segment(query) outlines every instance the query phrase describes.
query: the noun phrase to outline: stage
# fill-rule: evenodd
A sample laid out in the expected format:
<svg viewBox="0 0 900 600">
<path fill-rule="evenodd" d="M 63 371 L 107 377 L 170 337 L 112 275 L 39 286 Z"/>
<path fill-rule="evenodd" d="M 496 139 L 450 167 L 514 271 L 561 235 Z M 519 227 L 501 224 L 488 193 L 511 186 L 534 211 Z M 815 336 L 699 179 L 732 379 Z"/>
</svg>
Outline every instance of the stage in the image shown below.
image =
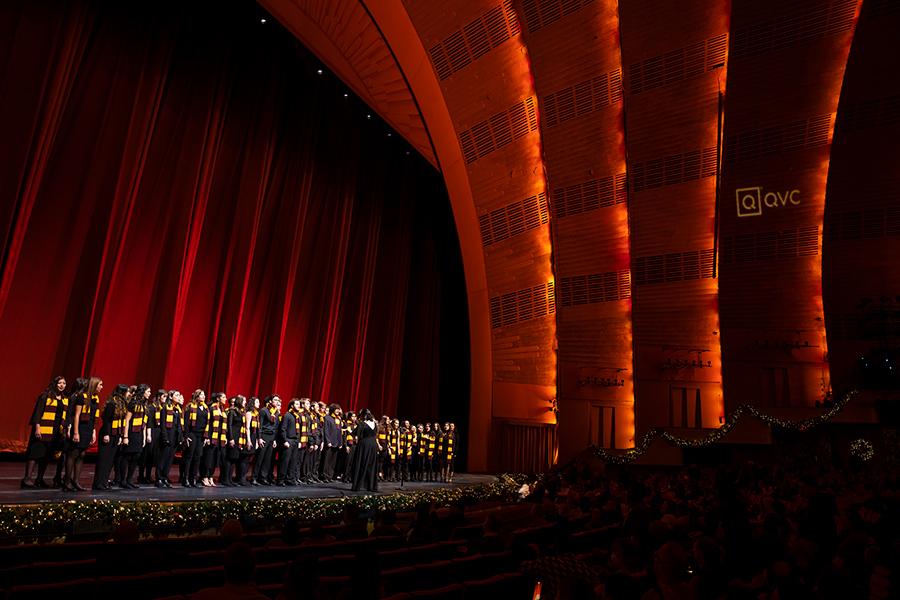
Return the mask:
<svg viewBox="0 0 900 600">
<path fill-rule="evenodd" d="M 186 488 L 174 483 L 172 488 L 159 489 L 152 485 L 142 485 L 138 490 L 125 490 L 116 488 L 106 491 L 90 491 L 68 493 L 55 489 L 21 489 L 20 484 L 24 464 L 17 462 L 2 462 L 0 466 L 0 505 L 55 503 L 73 500 L 81 501 L 96 500 L 180 502 L 233 499 L 250 500 L 263 498 L 278 499 L 311 498 L 321 499 L 373 495 L 368 492 L 352 492 L 347 485 L 342 483 L 304 484 L 286 487 L 272 486 L 254 486 Z M 489 484 L 498 480 L 494 475 L 456 474 L 452 483 L 404 482 L 402 486 L 399 482 L 379 482 L 378 496 Z M 83 468 L 81 485 L 89 488 L 95 465 L 86 463 Z M 46 478 L 49 482 L 54 471 L 52 466 Z M 177 478 L 177 470 L 173 468 L 172 474 Z"/>
</svg>

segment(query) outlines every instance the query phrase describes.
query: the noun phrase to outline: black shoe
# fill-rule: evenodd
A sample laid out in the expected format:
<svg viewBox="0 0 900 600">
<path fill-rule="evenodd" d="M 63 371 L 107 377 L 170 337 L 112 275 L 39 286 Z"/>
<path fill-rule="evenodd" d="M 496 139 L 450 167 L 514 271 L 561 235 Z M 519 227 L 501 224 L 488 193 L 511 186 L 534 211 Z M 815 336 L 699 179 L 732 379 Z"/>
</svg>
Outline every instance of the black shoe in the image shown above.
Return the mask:
<svg viewBox="0 0 900 600">
<path fill-rule="evenodd" d="M 192 483 L 188 481 L 185 481 L 181 483 L 181 486 L 185 488 L 189 488 L 194 487 Z"/>
<path fill-rule="evenodd" d="M 286 482 L 282 481 L 278 482 L 275 485 L 279 487 L 286 487 Z"/>
<path fill-rule="evenodd" d="M 36 488 L 36 484 L 29 483 L 24 479 L 22 479 L 20 483 L 20 488 L 23 489 L 32 489 Z"/>
<path fill-rule="evenodd" d="M 75 491 L 87 491 L 87 488 L 86 488 L 82 486 L 78 483 L 73 481 L 72 486 Z"/>
<path fill-rule="evenodd" d="M 169 480 L 165 480 L 164 479 L 163 484 L 166 488 L 171 488 L 173 487 L 170 481 Z"/>
<path fill-rule="evenodd" d="M 249 485 L 254 486 L 260 486 L 263 484 L 261 484 L 255 480 L 251 480 L 249 484 Z"/>
<path fill-rule="evenodd" d="M 39 479 L 35 481 L 34 487 L 36 488 L 45 489 L 49 487 L 47 483 L 42 479 Z"/>
<path fill-rule="evenodd" d="M 139 489 L 139 486 L 131 482 L 126 482 L 125 485 L 127 489 Z"/>
</svg>

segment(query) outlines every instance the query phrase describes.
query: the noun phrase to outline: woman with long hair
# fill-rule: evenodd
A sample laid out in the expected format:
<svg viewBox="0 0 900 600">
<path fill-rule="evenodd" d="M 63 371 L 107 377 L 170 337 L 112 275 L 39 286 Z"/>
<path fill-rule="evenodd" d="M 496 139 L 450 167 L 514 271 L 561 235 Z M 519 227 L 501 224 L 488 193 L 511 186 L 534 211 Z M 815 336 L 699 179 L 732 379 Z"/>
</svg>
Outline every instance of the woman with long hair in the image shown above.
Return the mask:
<svg viewBox="0 0 900 600">
<path fill-rule="evenodd" d="M 124 429 L 124 437 L 122 447 L 123 458 L 121 467 L 125 475 L 119 485 L 125 489 L 138 489 L 137 485 L 133 483 L 133 477 L 141 457 L 142 452 L 146 444 L 146 411 L 152 392 L 150 386 L 146 384 L 139 384 L 135 389 L 127 402 Z"/>
<path fill-rule="evenodd" d="M 217 466 L 220 470 L 220 481 L 225 470 L 224 451 L 227 444 L 227 416 L 226 409 L 227 399 L 225 394 L 221 392 L 215 392 L 210 395 L 209 419 L 204 436 L 205 449 L 203 456 L 203 475 L 201 483 L 208 487 L 215 487 L 214 475 Z"/>
<path fill-rule="evenodd" d="M 444 424 L 441 460 L 441 471 L 442 481 L 451 483 L 453 474 L 453 464 L 455 452 L 455 448 L 457 442 L 454 424 L 448 422 Z"/>
<path fill-rule="evenodd" d="M 369 409 L 364 409 L 360 414 L 359 423 L 354 436 L 358 442 L 354 455 L 352 471 L 352 491 L 359 491 L 363 488 L 372 492 L 377 491 L 378 487 L 377 467 L 378 457 L 381 448 L 377 438 L 378 432 L 378 425 Z"/>
<path fill-rule="evenodd" d="M 104 406 L 102 413 L 102 420 L 100 428 L 98 453 L 93 482 L 92 489 L 97 490 L 108 490 L 110 486 L 110 475 L 118 450 L 122 425 L 126 411 L 125 401 L 125 395 L 128 389 L 127 385 L 119 384 L 114 389 Z"/>
<path fill-rule="evenodd" d="M 160 410 L 158 452 L 158 458 L 156 475 L 157 479 L 156 488 L 172 488 L 168 475 L 174 460 L 175 453 L 182 441 L 181 412 L 180 408 L 181 394 L 176 389 L 167 393 L 166 402 Z"/>
<path fill-rule="evenodd" d="M 53 378 L 43 392 L 38 396 L 30 422 L 30 434 L 26 454 L 26 463 L 24 476 L 21 482 L 21 488 L 47 487 L 43 477 L 48 463 L 53 454 L 61 450 L 62 434 L 64 430 L 66 399 L 64 392 L 66 385 L 65 377 L 58 376 Z M 32 472 L 36 467 L 36 476 L 32 480 Z"/>
<path fill-rule="evenodd" d="M 184 414 L 184 440 L 185 446 L 182 457 L 182 462 L 184 466 L 185 479 L 181 482 L 184 487 L 198 487 L 198 480 L 201 460 L 204 449 L 205 441 L 204 437 L 209 419 L 209 410 L 206 404 L 206 396 L 204 390 L 198 389 L 193 392 Z"/>
<path fill-rule="evenodd" d="M 145 407 L 145 440 L 139 460 L 139 483 L 149 484 L 154 483 L 158 480 L 158 476 L 154 476 L 153 472 L 158 462 L 158 452 L 160 421 L 161 410 L 166 401 L 167 391 L 159 388 Z"/>
<path fill-rule="evenodd" d="M 259 446 L 260 430 L 260 419 L 259 415 L 260 403 L 259 397 L 253 396 L 246 403 L 244 419 L 245 419 L 246 439 L 246 444 L 242 447 L 241 457 L 238 466 L 238 481 L 243 485 L 247 484 L 252 485 L 259 485 L 252 475 L 253 471 L 250 471 L 251 475 L 249 479 L 246 478 L 247 473 L 251 460 L 254 456 Z"/>
<path fill-rule="evenodd" d="M 230 398 L 231 407 L 227 410 L 226 431 L 227 445 L 226 450 L 226 467 L 220 475 L 220 483 L 228 487 L 235 485 L 243 486 L 243 482 L 239 479 L 235 481 L 234 476 L 239 474 L 240 465 L 244 452 L 244 448 L 247 444 L 247 429 L 245 416 L 246 408 L 246 398 L 241 395 Z"/>
<path fill-rule="evenodd" d="M 103 381 L 98 377 L 91 377 L 84 388 L 70 398 L 71 422 L 71 430 L 66 461 L 66 481 L 62 489 L 66 491 L 82 491 L 87 490 L 79 484 L 85 451 L 97 441 L 97 433 L 94 426 L 99 416 L 99 395 L 103 388 Z"/>
</svg>

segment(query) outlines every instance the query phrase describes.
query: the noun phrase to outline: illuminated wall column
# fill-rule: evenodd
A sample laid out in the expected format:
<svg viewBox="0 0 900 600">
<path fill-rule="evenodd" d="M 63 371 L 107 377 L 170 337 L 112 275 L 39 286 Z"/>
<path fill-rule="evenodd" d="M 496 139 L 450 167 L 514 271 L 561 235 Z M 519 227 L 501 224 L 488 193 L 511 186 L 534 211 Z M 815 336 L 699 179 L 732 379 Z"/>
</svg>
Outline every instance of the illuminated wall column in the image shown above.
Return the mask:
<svg viewBox="0 0 900 600">
<path fill-rule="evenodd" d="M 798 407 L 811 407 L 830 390 L 821 278 L 821 238 L 831 136 L 843 75 L 860 0 L 806 1 L 787 6 L 776 0 L 734 0 L 732 4 L 720 212 L 720 289 L 725 391 L 729 411 L 744 403 L 766 407 L 770 412 L 801 416 Z"/>
<path fill-rule="evenodd" d="M 496 461 L 488 467 L 498 468 L 515 429 L 532 425 L 543 432 L 542 423 L 553 423 L 552 402 L 556 395 L 555 314 L 555 285 L 550 260 L 551 250 L 545 184 L 538 125 L 538 104 L 518 18 L 511 1 L 487 1 L 455 0 L 437 5 L 432 2 L 409 0 L 404 3 L 436 74 L 464 156 L 474 205 L 480 222 L 491 316 L 492 387 L 491 410 L 494 426 L 489 440 L 477 440 L 494 448 L 489 454 Z M 473 404 L 488 400 L 472 398 Z"/>
<path fill-rule="evenodd" d="M 625 87 L 626 137 L 629 176 L 635 378 L 635 410 L 638 437 L 652 427 L 695 429 L 719 427 L 723 409 L 715 248 L 716 193 L 721 92 L 725 91 L 728 18 L 728 3 L 723 0 L 692 0 L 678 3 L 620 3 L 619 10 Z"/>
<path fill-rule="evenodd" d="M 900 279 L 897 275 L 897 258 L 900 254 L 900 173 L 896 167 L 900 152 L 900 54 L 897 50 L 897 34 L 900 30 L 900 3 L 864 2 L 844 76 L 831 150 L 825 207 L 825 222 L 823 246 L 823 287 L 832 385 L 836 393 L 858 385 L 859 358 L 880 347 L 897 348 L 900 338 L 897 316 L 900 312 Z"/>
<path fill-rule="evenodd" d="M 562 3 L 557 0 L 524 0 L 517 5 L 532 64 L 541 114 L 541 130 L 548 176 L 556 281 L 559 375 L 558 385 L 560 460 L 565 461 L 592 443 L 602 447 L 627 448 L 634 445 L 634 407 L 630 302 L 631 289 L 622 105 L 622 89 L 616 1 Z"/>
</svg>

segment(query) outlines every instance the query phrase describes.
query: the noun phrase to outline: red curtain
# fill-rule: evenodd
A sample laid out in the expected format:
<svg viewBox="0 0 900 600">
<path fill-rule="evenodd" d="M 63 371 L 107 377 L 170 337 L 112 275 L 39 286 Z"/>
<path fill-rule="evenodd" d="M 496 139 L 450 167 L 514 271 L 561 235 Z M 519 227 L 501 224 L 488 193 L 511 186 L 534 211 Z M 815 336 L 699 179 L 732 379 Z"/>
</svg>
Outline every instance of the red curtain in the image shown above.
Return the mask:
<svg viewBox="0 0 900 600">
<path fill-rule="evenodd" d="M 190 2 L 124 3 L 18 0 L 0 4 L 0 396 L 0 449 L 22 448 L 34 397 L 53 375 L 99 375 L 107 384 L 144 382 L 189 393 L 196 387 L 229 393 L 303 395 L 348 407 L 395 413 L 403 372 L 426 383 L 403 383 L 404 389 L 434 389 L 440 296 L 432 293 L 418 300 L 435 303 L 413 312 L 432 321 L 406 326 L 410 280 L 433 289 L 412 266 L 415 213 L 440 190 L 439 176 L 374 119 L 330 77 L 316 75 L 306 54 L 275 23 L 261 24 L 254 5 Z M 421 418 L 434 416 L 436 401 L 420 398 Z M 423 269 L 426 277 L 441 277 L 435 269 Z"/>
</svg>

